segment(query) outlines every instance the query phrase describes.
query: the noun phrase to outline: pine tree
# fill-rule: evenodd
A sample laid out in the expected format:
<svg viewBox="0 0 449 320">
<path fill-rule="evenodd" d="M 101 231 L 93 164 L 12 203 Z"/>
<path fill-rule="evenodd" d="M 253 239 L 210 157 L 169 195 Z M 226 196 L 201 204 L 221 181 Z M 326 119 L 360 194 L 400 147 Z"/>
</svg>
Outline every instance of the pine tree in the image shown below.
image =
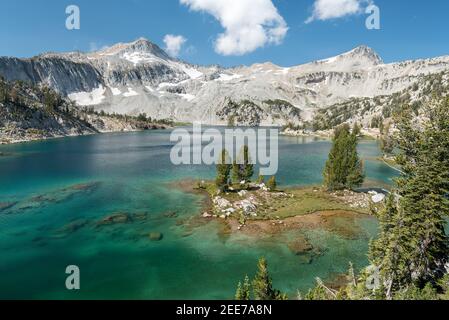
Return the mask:
<svg viewBox="0 0 449 320">
<path fill-rule="evenodd" d="M 269 274 L 267 262 L 265 258 L 261 258 L 258 263 L 258 271 L 253 281 L 253 293 L 256 300 L 287 300 L 286 295 L 281 293 L 277 290 L 273 288 L 272 284 L 272 280 Z"/>
<path fill-rule="evenodd" d="M 0 103 L 5 103 L 9 101 L 8 91 L 8 87 L 6 82 L 0 75 Z"/>
<path fill-rule="evenodd" d="M 243 158 L 242 173 L 243 180 L 244 180 L 248 182 L 250 181 L 254 174 L 254 166 L 251 162 L 251 157 L 248 146 L 244 146 L 243 149 Z"/>
<path fill-rule="evenodd" d="M 228 152 L 224 149 L 221 153 L 216 168 L 217 166 L 217 172 L 216 183 L 217 187 L 224 189 L 228 185 L 231 168 Z"/>
<path fill-rule="evenodd" d="M 383 127 L 381 132 L 380 141 L 380 148 L 383 154 L 385 155 L 389 155 L 393 152 L 394 148 L 394 141 L 391 135 L 391 125 L 388 121 Z"/>
<path fill-rule="evenodd" d="M 363 163 L 359 158 L 357 151 L 357 136 L 353 133 L 350 132 L 349 125 L 345 124 L 335 129 L 332 148 L 329 154 L 329 158 L 326 164 L 323 174 L 326 187 L 330 190 L 338 190 L 360 186 L 364 180 L 364 174 Z"/>
<path fill-rule="evenodd" d="M 232 166 L 232 180 L 235 184 L 239 184 L 242 180 L 241 179 L 240 165 L 238 164 L 236 160 L 234 160 Z"/>
<path fill-rule="evenodd" d="M 361 134 L 361 127 L 356 121 L 353 126 L 352 133 L 353 134 L 357 137 Z"/>
<path fill-rule="evenodd" d="M 396 181 L 396 187 L 387 202 L 386 208 L 379 215 L 381 233 L 378 240 L 374 241 L 370 248 L 370 259 L 372 264 L 379 267 L 387 298 L 393 298 L 395 292 L 414 286 L 421 289 L 428 283 L 434 283 L 445 274 L 444 266 L 448 261 L 449 241 L 444 229 L 445 225 L 445 217 L 449 216 L 449 115 L 447 111 L 449 107 L 449 100 L 445 103 L 427 111 L 426 117 L 428 121 L 423 124 L 424 128 L 418 128 L 412 120 L 412 113 L 406 109 L 397 119 L 399 134 L 396 140 L 399 153 L 396 160 L 401 165 L 403 173 Z"/>
<path fill-rule="evenodd" d="M 250 299 L 250 291 L 251 287 L 249 278 L 250 277 L 246 276 L 243 283 L 239 282 L 235 298 L 235 300 L 244 301 L 249 301 Z"/>
<path fill-rule="evenodd" d="M 239 161 L 234 161 L 232 167 L 232 176 L 234 183 L 238 184 L 243 181 L 247 182 L 251 181 L 251 179 L 254 174 L 254 166 L 251 162 L 251 157 L 248 146 L 244 145 L 239 156 Z"/>
</svg>

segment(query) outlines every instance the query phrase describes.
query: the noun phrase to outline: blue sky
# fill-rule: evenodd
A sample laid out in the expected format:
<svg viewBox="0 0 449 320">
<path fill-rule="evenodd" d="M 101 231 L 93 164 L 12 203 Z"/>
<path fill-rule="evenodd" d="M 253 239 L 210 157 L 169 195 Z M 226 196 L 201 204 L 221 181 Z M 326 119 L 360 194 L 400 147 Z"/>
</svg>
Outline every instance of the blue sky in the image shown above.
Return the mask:
<svg viewBox="0 0 449 320">
<path fill-rule="evenodd" d="M 226 12 L 222 21 L 218 21 L 222 9 L 229 14 L 229 8 L 223 8 L 214 4 L 202 5 L 214 0 L 57 0 L 0 0 L 0 56 L 29 57 L 46 51 L 87 51 L 120 42 L 128 42 L 143 36 L 164 48 L 163 38 L 168 34 L 180 35 L 187 39 L 180 51 L 179 58 L 194 63 L 230 66 L 270 61 L 282 66 L 289 66 L 333 56 L 362 44 L 372 47 L 388 62 L 445 55 L 449 54 L 449 18 L 449 1 L 443 0 L 415 1 L 396 0 L 255 0 L 253 9 L 244 8 L 248 14 L 242 21 L 232 18 L 226 23 Z M 289 29 L 286 33 L 253 48 L 254 39 L 238 38 L 244 46 L 238 53 L 230 41 L 235 40 L 236 26 L 247 25 L 252 13 L 256 21 L 263 13 L 273 23 Z M 343 14 L 336 18 L 316 15 L 316 1 L 323 4 L 358 2 L 362 8 L 372 1 L 380 8 L 381 30 L 369 30 L 365 28 L 366 13 L 362 12 Z M 78 5 L 81 11 L 81 29 L 69 31 L 65 27 L 66 7 L 72 4 Z M 217 49 L 217 37 L 226 31 L 227 26 L 229 33 L 221 47 Z M 304 23 L 307 19 L 315 15 L 314 22 Z M 329 7 L 331 13 L 336 11 Z"/>
</svg>

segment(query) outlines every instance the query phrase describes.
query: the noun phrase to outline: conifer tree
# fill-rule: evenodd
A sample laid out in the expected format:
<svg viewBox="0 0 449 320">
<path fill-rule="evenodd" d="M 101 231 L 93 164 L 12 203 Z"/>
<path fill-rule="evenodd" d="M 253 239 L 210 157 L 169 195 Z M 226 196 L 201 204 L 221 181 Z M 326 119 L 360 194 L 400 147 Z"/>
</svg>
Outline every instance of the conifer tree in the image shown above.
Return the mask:
<svg viewBox="0 0 449 320">
<path fill-rule="evenodd" d="M 286 300 L 286 295 L 281 293 L 277 290 L 273 288 L 272 284 L 272 280 L 269 274 L 267 262 L 265 258 L 261 258 L 258 263 L 258 271 L 253 281 L 253 292 L 255 300 Z"/>
<path fill-rule="evenodd" d="M 380 141 L 380 148 L 383 154 L 385 155 L 389 155 L 393 152 L 394 146 L 394 139 L 392 138 L 390 130 L 391 130 L 391 123 L 387 122 L 382 128 L 381 132 Z"/>
<path fill-rule="evenodd" d="M 330 190 L 338 190 L 360 186 L 364 180 L 364 173 L 363 164 L 358 155 L 357 150 L 357 136 L 353 133 L 350 132 L 349 125 L 345 124 L 335 129 L 332 148 L 329 154 L 329 158 L 326 164 L 323 174 L 326 187 Z"/>
<path fill-rule="evenodd" d="M 249 151 L 249 147 L 245 145 L 242 149 L 239 156 L 239 161 L 234 161 L 232 167 L 232 176 L 234 183 L 239 183 L 242 181 L 249 182 L 254 174 L 254 166 L 251 162 L 251 156 Z"/>
<path fill-rule="evenodd" d="M 361 127 L 356 121 L 353 126 L 352 133 L 353 134 L 357 137 L 361 134 Z"/>
<path fill-rule="evenodd" d="M 251 289 L 250 281 L 248 276 L 246 276 L 243 283 L 239 282 L 235 298 L 235 300 L 244 301 L 249 301 L 250 299 L 250 287 Z"/>
<path fill-rule="evenodd" d="M 217 166 L 217 172 L 216 183 L 217 187 L 222 188 L 226 188 L 229 182 L 229 179 L 231 168 L 229 157 L 227 150 L 223 149 L 221 153 L 216 168 Z"/>
<path fill-rule="evenodd" d="M 380 226 L 381 231 L 378 240 L 374 241 L 370 248 L 370 261 L 380 269 L 380 273 L 387 298 L 393 298 L 395 293 L 413 286 L 424 289 L 426 283 L 434 283 L 444 275 L 445 271 L 444 265 L 448 262 L 449 242 L 444 229 L 445 225 L 445 217 L 449 216 L 449 115 L 447 111 L 449 107 L 449 100 L 444 103 L 428 110 L 426 116 L 427 120 L 420 129 L 412 120 L 411 111 L 405 110 L 397 119 L 399 133 L 396 140 L 399 153 L 396 160 L 401 165 L 403 173 L 396 181 L 396 187 L 387 202 L 386 208 L 379 214 Z"/>
<path fill-rule="evenodd" d="M 235 184 L 239 184 L 241 182 L 241 178 L 240 165 L 236 162 L 238 161 L 234 160 L 232 166 L 232 180 Z"/>
</svg>

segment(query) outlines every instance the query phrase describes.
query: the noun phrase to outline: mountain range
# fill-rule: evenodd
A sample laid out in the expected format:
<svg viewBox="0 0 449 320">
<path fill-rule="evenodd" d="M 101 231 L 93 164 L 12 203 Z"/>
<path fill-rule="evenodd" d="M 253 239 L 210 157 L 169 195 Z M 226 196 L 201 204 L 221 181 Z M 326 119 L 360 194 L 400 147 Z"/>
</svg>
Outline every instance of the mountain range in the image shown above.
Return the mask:
<svg viewBox="0 0 449 320">
<path fill-rule="evenodd" d="M 374 50 L 366 46 L 361 46 L 335 57 L 292 67 L 281 67 L 269 62 L 232 68 L 194 65 L 171 57 L 159 47 L 146 39 L 142 38 L 130 43 L 121 43 L 95 52 L 47 53 L 27 59 L 0 56 L 0 74 L 8 81 L 21 80 L 36 85 L 45 85 L 76 102 L 79 106 L 105 112 L 132 115 L 145 113 L 156 119 L 171 119 L 175 121 L 200 121 L 206 124 L 225 124 L 231 122 L 244 125 L 265 125 L 293 123 L 297 124 L 312 121 L 325 110 L 359 99 L 370 99 L 394 95 L 422 82 L 427 76 L 449 72 L 449 56 L 386 64 Z M 378 114 L 371 112 L 357 120 L 368 124 Z"/>
</svg>

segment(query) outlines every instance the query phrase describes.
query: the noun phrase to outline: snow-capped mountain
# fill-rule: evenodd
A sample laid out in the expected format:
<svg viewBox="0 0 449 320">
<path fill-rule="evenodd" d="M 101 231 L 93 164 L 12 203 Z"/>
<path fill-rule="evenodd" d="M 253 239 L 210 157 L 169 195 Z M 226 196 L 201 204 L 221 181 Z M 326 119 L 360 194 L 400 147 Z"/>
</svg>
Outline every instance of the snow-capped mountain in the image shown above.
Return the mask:
<svg viewBox="0 0 449 320">
<path fill-rule="evenodd" d="M 281 67 L 270 63 L 256 64 L 252 66 L 226 69 L 215 66 L 209 67 L 197 66 L 172 58 L 156 45 L 144 38 L 131 43 L 121 43 L 97 52 L 87 53 L 44 54 L 30 59 L 0 58 L 0 74 L 8 80 L 23 80 L 38 84 L 45 84 L 74 100 L 81 106 L 88 106 L 111 113 L 130 114 L 134 115 L 143 112 L 156 118 L 170 118 L 181 121 L 200 121 L 210 124 L 224 124 L 231 118 L 246 124 L 280 124 L 291 121 L 310 120 L 317 110 L 355 98 L 389 95 L 402 90 L 416 83 L 421 76 L 449 70 L 449 56 L 430 59 L 387 64 L 370 48 L 361 46 L 351 51 L 335 57 L 288 68 Z"/>
</svg>

